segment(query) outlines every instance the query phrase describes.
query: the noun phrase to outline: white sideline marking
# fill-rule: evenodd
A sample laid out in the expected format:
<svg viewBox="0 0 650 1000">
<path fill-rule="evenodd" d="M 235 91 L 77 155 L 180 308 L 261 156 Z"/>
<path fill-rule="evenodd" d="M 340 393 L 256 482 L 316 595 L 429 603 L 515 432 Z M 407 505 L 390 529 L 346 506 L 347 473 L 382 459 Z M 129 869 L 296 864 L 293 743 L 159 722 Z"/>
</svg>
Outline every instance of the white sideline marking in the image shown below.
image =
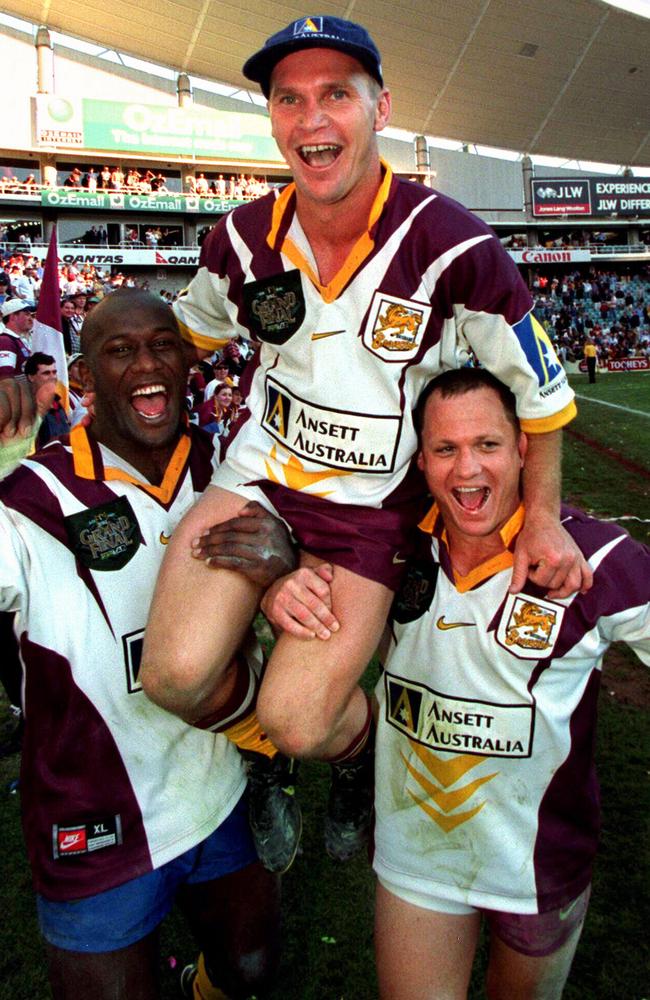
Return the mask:
<svg viewBox="0 0 650 1000">
<path fill-rule="evenodd" d="M 621 410 L 628 413 L 640 415 L 650 419 L 650 413 L 643 411 L 641 411 L 598 399 L 594 397 L 587 396 L 576 393 L 576 398 L 578 399 L 596 403 L 602 405 Z"/>
</svg>

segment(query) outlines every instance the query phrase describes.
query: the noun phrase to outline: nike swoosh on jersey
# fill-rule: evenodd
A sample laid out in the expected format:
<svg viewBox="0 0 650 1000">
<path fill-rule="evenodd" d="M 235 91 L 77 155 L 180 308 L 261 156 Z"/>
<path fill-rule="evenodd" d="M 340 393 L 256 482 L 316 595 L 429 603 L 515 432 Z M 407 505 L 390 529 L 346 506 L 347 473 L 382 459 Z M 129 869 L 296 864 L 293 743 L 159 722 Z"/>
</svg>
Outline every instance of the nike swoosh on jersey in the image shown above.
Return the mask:
<svg viewBox="0 0 650 1000">
<path fill-rule="evenodd" d="M 167 535 L 164 531 L 161 531 L 159 538 L 160 543 L 163 545 L 167 545 L 170 541 L 171 535 Z"/>
<path fill-rule="evenodd" d="M 441 630 L 446 630 L 463 627 L 475 627 L 476 623 L 464 622 L 446 622 L 444 616 L 439 617 L 436 623 L 437 628 Z"/>
<path fill-rule="evenodd" d="M 345 330 L 333 330 L 335 331 L 319 332 L 321 333 L 316 332 L 312 333 L 311 338 L 312 341 L 316 341 L 322 339 L 337 335 L 345 332 Z"/>
<path fill-rule="evenodd" d="M 399 553 L 395 553 L 392 560 L 393 564 L 396 565 L 405 563 L 407 561 L 405 558 L 401 558 L 399 557 Z"/>
<path fill-rule="evenodd" d="M 560 921 L 565 921 L 569 916 L 579 901 L 579 897 L 560 910 L 558 915 Z"/>
</svg>

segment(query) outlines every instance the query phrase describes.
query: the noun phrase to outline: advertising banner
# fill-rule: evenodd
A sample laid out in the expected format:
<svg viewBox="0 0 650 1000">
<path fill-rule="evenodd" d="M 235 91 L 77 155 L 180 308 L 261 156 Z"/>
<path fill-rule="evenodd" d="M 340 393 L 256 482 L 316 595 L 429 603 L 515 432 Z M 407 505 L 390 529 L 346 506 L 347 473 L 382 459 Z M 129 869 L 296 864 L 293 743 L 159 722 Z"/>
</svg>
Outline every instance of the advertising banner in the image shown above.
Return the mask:
<svg viewBox="0 0 650 1000">
<path fill-rule="evenodd" d="M 590 251 L 586 249 L 549 249 L 537 247 L 535 248 L 520 249 L 514 250 L 510 249 L 506 250 L 516 264 L 533 264 L 587 262 L 592 259 Z"/>
<path fill-rule="evenodd" d="M 92 192 L 85 189 L 62 187 L 41 192 L 41 207 L 92 209 L 96 210 L 155 211 L 166 213 L 186 213 L 214 215 L 226 213 L 244 202 L 240 200 L 201 197 L 176 193 L 131 194 L 101 191 Z"/>
<path fill-rule="evenodd" d="M 643 357 L 632 357 L 628 358 L 612 360 L 607 360 L 605 368 L 601 365 L 597 366 L 599 371 L 607 371 L 611 373 L 617 373 L 635 371 L 650 371 L 650 359 Z M 582 374 L 587 372 L 587 365 L 585 360 L 581 359 L 577 367 Z M 566 371 L 570 370 L 565 365 Z"/>
<path fill-rule="evenodd" d="M 141 153 L 206 157 L 213 159 L 247 160 L 283 163 L 282 158 L 271 135 L 270 120 L 261 114 L 230 112 L 196 106 L 183 107 L 38 94 L 35 98 L 36 144 L 50 145 L 130 153 Z"/>
<path fill-rule="evenodd" d="M 81 265 L 89 263 L 101 269 L 109 269 L 114 266 L 190 267 L 198 267 L 200 248 L 167 248 L 163 249 L 143 248 L 104 248 L 80 246 L 59 246 L 59 262 L 68 264 Z"/>
<path fill-rule="evenodd" d="M 610 360 L 607 361 L 607 368 L 609 372 L 650 371 L 650 359 L 643 357 L 629 357 L 629 358 Z"/>
<path fill-rule="evenodd" d="M 614 177 L 567 178 L 548 178 L 532 181 L 533 216 L 544 217 L 558 215 L 585 215 L 600 217 L 612 215 L 650 215 L 650 178 Z"/>
</svg>

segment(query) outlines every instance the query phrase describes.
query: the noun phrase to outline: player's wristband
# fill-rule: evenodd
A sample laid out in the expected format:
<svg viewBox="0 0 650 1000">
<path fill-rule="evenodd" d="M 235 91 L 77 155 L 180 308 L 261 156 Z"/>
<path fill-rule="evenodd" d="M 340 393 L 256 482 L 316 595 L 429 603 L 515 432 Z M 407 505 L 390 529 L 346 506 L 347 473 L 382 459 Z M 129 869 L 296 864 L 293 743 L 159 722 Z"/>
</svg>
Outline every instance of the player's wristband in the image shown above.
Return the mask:
<svg viewBox="0 0 650 1000">
<path fill-rule="evenodd" d="M 36 447 L 36 438 L 42 421 L 42 417 L 37 417 L 29 432 L 25 435 L 18 435 L 4 441 L 0 447 L 0 479 L 4 478 L 18 466 L 22 460 L 35 451 Z"/>
</svg>

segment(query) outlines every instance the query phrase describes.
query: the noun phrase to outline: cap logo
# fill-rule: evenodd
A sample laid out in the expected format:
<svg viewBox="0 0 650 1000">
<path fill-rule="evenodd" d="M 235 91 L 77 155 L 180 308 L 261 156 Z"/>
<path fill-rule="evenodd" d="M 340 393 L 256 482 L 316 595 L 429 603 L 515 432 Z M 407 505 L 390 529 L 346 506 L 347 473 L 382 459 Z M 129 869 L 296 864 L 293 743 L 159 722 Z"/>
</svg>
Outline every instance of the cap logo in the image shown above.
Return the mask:
<svg viewBox="0 0 650 1000">
<path fill-rule="evenodd" d="M 293 30 L 294 36 L 311 33 L 322 33 L 323 29 L 323 17 L 309 17 L 296 22 Z"/>
</svg>

